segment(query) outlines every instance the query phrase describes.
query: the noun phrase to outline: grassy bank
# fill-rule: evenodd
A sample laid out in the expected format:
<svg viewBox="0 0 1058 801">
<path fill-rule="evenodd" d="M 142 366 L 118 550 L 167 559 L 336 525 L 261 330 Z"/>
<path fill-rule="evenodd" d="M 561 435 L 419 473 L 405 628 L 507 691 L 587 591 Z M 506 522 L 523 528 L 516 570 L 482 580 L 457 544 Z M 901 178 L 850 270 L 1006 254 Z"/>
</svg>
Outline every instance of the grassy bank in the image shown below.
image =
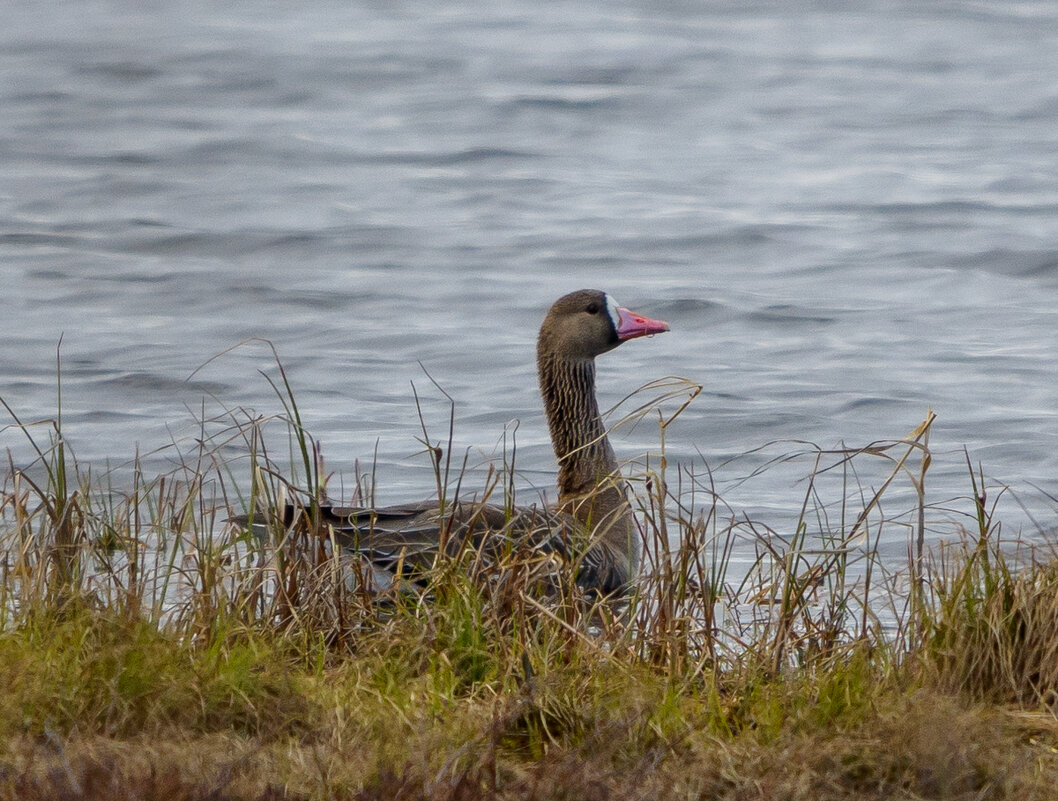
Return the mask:
<svg viewBox="0 0 1058 801">
<path fill-rule="evenodd" d="M 21 426 L 39 451 L 35 464 L 9 467 L 0 493 L 3 557 L 0 602 L 0 798 L 184 799 L 351 798 L 1053 799 L 1058 785 L 1058 564 L 1005 549 L 983 487 L 970 475 L 963 530 L 944 551 L 917 550 L 926 527 L 929 419 L 904 439 L 840 453 L 815 452 L 797 525 L 776 532 L 724 505 L 705 473 L 665 464 L 666 427 L 695 389 L 684 382 L 658 386 L 639 416 L 662 412 L 660 453 L 634 471 L 644 549 L 644 583 L 626 608 L 614 610 L 581 595 L 569 577 L 541 593 L 530 556 L 514 553 L 483 582 L 468 581 L 463 557 L 442 561 L 424 581 L 375 596 L 349 578 L 352 567 L 310 523 L 326 483 L 288 392 L 286 413 L 297 478 L 272 462 L 262 422 L 234 413 L 171 475 L 102 487 L 71 460 L 58 423 Z M 436 442 L 424 428 L 441 497 L 511 502 L 514 483 L 511 464 L 500 465 L 472 489 L 447 438 Z M 223 523 L 230 512 L 266 506 L 280 496 L 304 501 L 305 519 L 289 529 L 273 524 L 264 539 Z M 895 536 L 911 543 L 908 564 L 895 567 L 878 559 L 877 544 Z M 732 553 L 756 551 L 752 568 L 735 570 Z M 894 515 L 889 494 L 905 503 Z"/>
</svg>

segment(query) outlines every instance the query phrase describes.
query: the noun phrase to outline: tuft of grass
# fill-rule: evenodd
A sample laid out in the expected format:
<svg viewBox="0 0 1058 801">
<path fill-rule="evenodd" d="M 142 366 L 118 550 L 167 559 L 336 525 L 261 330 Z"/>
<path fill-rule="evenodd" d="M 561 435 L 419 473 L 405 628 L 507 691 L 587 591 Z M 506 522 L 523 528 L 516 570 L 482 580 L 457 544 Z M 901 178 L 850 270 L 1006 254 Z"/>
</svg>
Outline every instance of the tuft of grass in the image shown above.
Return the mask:
<svg viewBox="0 0 1058 801">
<path fill-rule="evenodd" d="M 9 731 L 69 733 L 78 730 L 116 736 L 176 727 L 198 732 L 235 730 L 258 736 L 277 737 L 304 730 L 314 711 L 296 687 L 296 673 L 280 642 L 255 636 L 219 638 L 204 648 L 160 630 L 149 621 L 86 608 L 71 610 L 68 605 L 61 613 L 42 609 L 0 635 L 0 726 Z"/>
<path fill-rule="evenodd" d="M 924 615 L 924 642 L 919 657 L 932 682 L 980 701 L 1053 707 L 1058 701 L 1058 562 L 1052 557 L 1039 561 L 1035 554 L 1024 554 L 1004 544 L 999 523 L 994 520 L 994 506 L 988 509 L 986 492 L 971 471 L 977 527 L 976 541 L 967 537 L 951 546 L 944 555 L 944 569 L 937 572 L 932 587 L 936 602 Z"/>
</svg>

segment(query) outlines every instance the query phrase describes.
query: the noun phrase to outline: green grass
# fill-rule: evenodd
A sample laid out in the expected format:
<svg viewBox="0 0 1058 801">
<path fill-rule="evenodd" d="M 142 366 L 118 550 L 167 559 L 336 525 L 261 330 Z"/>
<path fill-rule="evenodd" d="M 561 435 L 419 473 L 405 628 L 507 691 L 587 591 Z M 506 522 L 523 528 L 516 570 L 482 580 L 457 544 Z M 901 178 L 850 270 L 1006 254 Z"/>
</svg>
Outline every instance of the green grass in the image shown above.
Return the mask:
<svg viewBox="0 0 1058 801">
<path fill-rule="evenodd" d="M 372 799 L 408 798 L 1053 799 L 1058 773 L 1058 562 L 1012 557 L 972 472 L 966 515 L 974 527 L 942 552 L 914 557 L 900 578 L 877 558 L 875 545 L 884 534 L 918 540 L 924 526 L 931 416 L 904 439 L 831 454 L 811 447 L 800 520 L 786 533 L 742 517 L 717 495 L 708 472 L 666 464 L 666 429 L 698 389 L 675 380 L 652 386 L 633 417 L 660 416 L 660 449 L 634 476 L 648 575 L 626 609 L 613 609 L 582 596 L 567 575 L 555 592 L 541 592 L 521 554 L 512 554 L 485 583 L 471 581 L 460 559 L 440 561 L 423 588 L 405 587 L 376 597 L 361 592 L 313 522 L 326 488 L 315 447 L 284 378 L 275 382 L 285 406 L 283 420 L 249 419 L 239 411 L 203 430 L 198 449 L 173 473 L 148 480 L 138 469 L 130 487 L 101 486 L 71 458 L 59 417 L 41 426 L 14 419 L 36 448 L 37 463 L 9 469 L 0 486 L 0 798 Z M 447 439 L 433 440 L 424 422 L 421 440 L 435 469 L 439 498 L 464 500 L 474 491 L 496 504 L 514 502 L 514 452 L 476 489 L 453 464 L 451 418 Z M 307 516 L 288 530 L 273 523 L 267 542 L 222 523 L 230 512 L 264 507 L 282 497 L 303 499 Z M 753 570 L 735 580 L 730 560 L 740 537 L 761 554 Z M 279 437 L 298 475 L 286 475 L 272 458 L 269 443 Z M 911 502 L 894 514 L 888 496 L 898 487 Z M 371 498 L 371 481 L 357 479 L 357 493 Z"/>
</svg>

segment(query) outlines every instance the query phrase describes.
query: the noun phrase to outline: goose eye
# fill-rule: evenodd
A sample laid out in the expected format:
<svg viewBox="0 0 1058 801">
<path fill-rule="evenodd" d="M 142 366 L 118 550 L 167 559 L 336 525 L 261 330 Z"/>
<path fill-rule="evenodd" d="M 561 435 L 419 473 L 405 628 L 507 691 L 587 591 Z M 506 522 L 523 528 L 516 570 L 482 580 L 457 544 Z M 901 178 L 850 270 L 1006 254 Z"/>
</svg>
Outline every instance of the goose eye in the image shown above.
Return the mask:
<svg viewBox="0 0 1058 801">
<path fill-rule="evenodd" d="M 591 303 L 586 307 L 586 312 L 593 315 L 599 313 L 599 306 L 595 303 Z"/>
</svg>

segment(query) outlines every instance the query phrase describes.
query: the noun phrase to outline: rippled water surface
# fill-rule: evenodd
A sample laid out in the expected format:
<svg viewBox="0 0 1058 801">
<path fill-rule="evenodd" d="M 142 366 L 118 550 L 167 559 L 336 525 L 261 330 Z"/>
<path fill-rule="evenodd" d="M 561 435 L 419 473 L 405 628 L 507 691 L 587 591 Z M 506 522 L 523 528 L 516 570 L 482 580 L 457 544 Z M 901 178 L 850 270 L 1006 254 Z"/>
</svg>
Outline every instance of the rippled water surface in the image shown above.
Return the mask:
<svg viewBox="0 0 1058 801">
<path fill-rule="evenodd" d="M 993 480 L 1014 489 L 1000 504 L 1013 527 L 1052 526 L 1058 504 L 1058 436 L 1058 3 L 867 2 L 802 5 L 774 2 L 433 2 L 7 4 L 0 33 L 0 249 L 3 295 L 0 393 L 26 421 L 54 415 L 57 343 L 62 336 L 63 424 L 81 463 L 117 467 L 139 452 L 149 468 L 163 472 L 194 445 L 198 419 L 228 408 L 275 414 L 282 408 L 260 370 L 277 375 L 268 346 L 245 339 L 267 338 L 280 353 L 310 431 L 322 442 L 328 468 L 346 477 L 377 450 L 381 501 L 429 494 L 434 480 L 419 450 L 413 381 L 434 434 L 443 437 L 449 410 L 425 369 L 456 401 L 456 444 L 476 465 L 497 452 L 515 420 L 524 485 L 547 487 L 554 469 L 531 364 L 536 328 L 551 299 L 582 285 L 606 289 L 625 305 L 671 322 L 673 333 L 629 344 L 599 360 L 603 406 L 650 379 L 678 374 L 705 386 L 668 434 L 669 455 L 713 474 L 728 501 L 780 526 L 800 508 L 811 458 L 738 480 L 806 440 L 827 448 L 902 437 L 935 409 L 928 501 L 969 512 L 967 475 L 963 447 Z M 657 445 L 657 426 L 647 422 L 614 438 L 618 453 L 632 458 Z M 29 453 L 21 434 L 9 428 L 0 437 L 17 463 Z"/>
</svg>

